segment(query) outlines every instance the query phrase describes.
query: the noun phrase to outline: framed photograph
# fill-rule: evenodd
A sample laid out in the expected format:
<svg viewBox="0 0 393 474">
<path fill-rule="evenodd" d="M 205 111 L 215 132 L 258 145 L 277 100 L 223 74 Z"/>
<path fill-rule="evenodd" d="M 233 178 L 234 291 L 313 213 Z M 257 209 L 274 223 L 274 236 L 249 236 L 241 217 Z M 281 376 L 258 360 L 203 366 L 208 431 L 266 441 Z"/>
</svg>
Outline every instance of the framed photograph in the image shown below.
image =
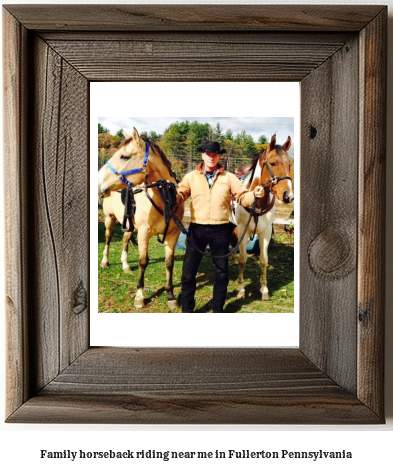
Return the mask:
<svg viewBox="0 0 393 474">
<path fill-rule="evenodd" d="M 165 152 L 178 182 L 202 161 L 198 148 L 208 139 L 219 141 L 225 151 L 220 160 L 220 165 L 230 172 L 253 163 L 256 158 L 263 157 L 272 138 L 276 138 L 277 145 L 288 143 L 288 169 L 277 167 L 273 153 L 269 158 L 276 167 L 270 171 L 284 175 L 298 176 L 300 99 L 298 82 L 138 82 L 95 82 L 90 85 L 91 160 L 90 165 L 90 240 L 98 243 L 98 252 L 94 249 L 90 262 L 90 345 L 177 347 L 250 347 L 298 347 L 298 262 L 297 239 L 294 238 L 292 212 L 298 217 L 298 200 L 284 199 L 283 194 L 289 187 L 293 191 L 293 179 L 283 179 L 278 189 L 274 221 L 271 213 L 258 219 L 261 228 L 270 231 L 265 223 L 272 221 L 274 234 L 268 250 L 269 268 L 267 276 L 269 299 L 261 299 L 260 234 L 253 232 L 254 220 L 249 213 L 239 214 L 248 225 L 250 234 L 241 239 L 242 230 L 238 230 L 238 239 L 230 249 L 229 283 L 224 313 L 211 318 L 213 287 L 213 262 L 209 255 L 202 259 L 198 273 L 195 316 L 189 315 L 186 325 L 180 304 L 182 295 L 180 282 L 186 242 L 186 235 L 191 215 L 190 198 L 184 203 L 183 230 L 171 218 L 169 230 L 179 233 L 177 240 L 168 240 L 174 248 L 173 284 L 177 306 L 172 304 L 165 290 L 168 273 L 165 269 L 166 247 L 163 243 L 165 221 L 145 195 L 146 188 L 135 187 L 134 238 L 139 241 L 138 226 L 142 226 L 141 244 L 146 242 L 143 232 L 148 221 L 150 232 L 162 231 L 148 240 L 149 263 L 145 271 L 144 299 L 137 298 L 140 274 L 138 248 L 130 244 L 125 252 L 123 227 L 131 224 L 128 218 L 124 224 L 124 207 L 122 195 L 118 191 L 99 201 L 97 227 L 97 169 L 103 169 L 112 175 L 105 163 L 110 159 L 124 140 L 124 132 L 131 134 L 134 127 L 142 137 Z M 243 239 L 248 256 L 244 272 L 244 294 L 241 298 L 238 279 L 240 254 L 236 250 Z M 145 184 L 152 187 L 149 192 L 164 212 L 163 205 L 154 184 L 158 177 L 150 172 Z M 238 313 L 242 313 L 242 326 L 238 325 Z M 144 179 L 144 174 L 128 178 Z M 245 172 L 243 181 L 252 174 Z M 157 171 L 165 174 L 165 166 Z M 261 103 L 255 101 L 258 96 L 262 97 Z M 269 181 L 268 170 L 264 181 Z M 146 104 L 151 96 L 151 106 Z M 112 100 L 120 96 L 122 101 Z M 247 330 L 252 325 L 255 331 Z"/>
<path fill-rule="evenodd" d="M 5 188 L 7 352 L 7 422 L 18 423 L 247 424 L 384 424 L 383 374 L 384 338 L 384 230 L 386 119 L 386 46 L 387 6 L 240 5 L 171 6 L 161 5 L 11 5 L 3 7 L 4 125 Z M 300 86 L 300 128 L 299 225 L 299 344 L 297 348 L 229 347 L 103 347 L 90 345 L 90 248 L 94 244 L 89 233 L 90 145 L 90 85 L 96 81 L 140 83 L 151 82 L 297 82 Z"/>
</svg>

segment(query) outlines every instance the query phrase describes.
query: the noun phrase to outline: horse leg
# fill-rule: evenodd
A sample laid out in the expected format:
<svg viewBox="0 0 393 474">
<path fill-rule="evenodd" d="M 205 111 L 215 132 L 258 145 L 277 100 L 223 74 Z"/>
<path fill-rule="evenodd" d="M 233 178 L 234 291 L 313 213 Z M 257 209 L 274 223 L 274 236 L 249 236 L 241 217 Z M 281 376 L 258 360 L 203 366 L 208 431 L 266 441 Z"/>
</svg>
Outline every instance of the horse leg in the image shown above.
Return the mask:
<svg viewBox="0 0 393 474">
<path fill-rule="evenodd" d="M 272 226 L 268 226 L 268 228 L 264 234 L 259 235 L 260 249 L 260 254 L 261 276 L 260 281 L 261 285 L 260 290 L 262 296 L 262 300 L 269 300 L 269 293 L 267 285 L 267 278 L 268 256 L 268 248 L 270 241 L 272 233 Z"/>
<path fill-rule="evenodd" d="M 103 257 L 100 265 L 102 269 L 103 268 L 109 268 L 109 260 L 108 262 L 110 244 L 113 232 L 113 229 L 116 222 L 116 218 L 115 217 L 111 215 L 107 215 L 106 217 L 105 215 L 105 245 L 103 253 Z"/>
<path fill-rule="evenodd" d="M 236 227 L 233 231 L 231 235 L 230 244 L 233 250 L 237 245 L 238 243 L 238 227 Z M 237 251 L 236 251 L 231 254 L 232 259 L 232 263 L 233 265 L 237 265 L 239 264 L 238 260 Z"/>
<path fill-rule="evenodd" d="M 142 236 L 139 230 L 138 239 L 139 261 L 139 279 L 137 285 L 137 290 L 135 298 L 134 303 L 135 308 L 140 308 L 144 307 L 144 302 L 145 298 L 144 293 L 144 278 L 145 272 L 149 262 L 148 250 L 148 246 L 150 237 L 146 235 Z"/>
<path fill-rule="evenodd" d="M 244 277 L 244 271 L 247 259 L 247 236 L 245 236 L 239 247 L 239 256 L 238 260 L 239 268 L 239 274 L 237 282 L 238 283 L 237 292 L 237 298 L 245 298 Z M 239 229 L 239 235 L 243 235 L 244 228 Z"/>
<path fill-rule="evenodd" d="M 129 242 L 131 238 L 132 234 L 131 232 L 125 232 L 123 236 L 122 246 L 122 250 L 121 259 L 123 271 L 125 273 L 131 273 L 131 271 L 130 267 L 128 263 L 128 256 Z"/>
<path fill-rule="evenodd" d="M 173 288 L 173 279 L 174 257 L 174 252 L 176 243 L 178 239 L 179 233 L 175 233 L 175 235 L 168 237 L 165 243 L 165 256 L 166 278 L 166 284 L 165 289 L 167 293 L 168 305 L 168 309 L 175 309 L 179 308 L 178 303 L 174 295 Z"/>
</svg>

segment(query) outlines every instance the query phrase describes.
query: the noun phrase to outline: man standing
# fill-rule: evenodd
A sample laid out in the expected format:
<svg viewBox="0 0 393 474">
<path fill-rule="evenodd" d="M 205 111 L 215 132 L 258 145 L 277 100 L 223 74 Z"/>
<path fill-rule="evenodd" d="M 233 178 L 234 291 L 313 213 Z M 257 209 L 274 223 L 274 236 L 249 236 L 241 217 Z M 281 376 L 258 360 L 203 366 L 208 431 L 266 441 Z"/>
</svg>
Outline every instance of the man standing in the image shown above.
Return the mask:
<svg viewBox="0 0 393 474">
<path fill-rule="evenodd" d="M 202 161 L 194 171 L 188 173 L 178 185 L 178 203 L 183 202 L 191 195 L 191 221 L 188 232 L 188 236 L 182 272 L 182 313 L 193 313 L 195 306 L 196 275 L 205 249 L 209 244 L 215 268 L 213 295 L 213 312 L 222 314 L 226 298 L 229 279 L 228 264 L 228 249 L 232 226 L 228 223 L 232 196 L 240 206 L 251 207 L 255 197 L 260 198 L 264 196 L 264 189 L 260 186 L 256 187 L 254 191 L 248 191 L 241 183 L 234 174 L 227 172 L 219 162 L 222 154 L 227 150 L 221 149 L 218 142 L 207 142 L 197 150 L 202 153 Z"/>
</svg>

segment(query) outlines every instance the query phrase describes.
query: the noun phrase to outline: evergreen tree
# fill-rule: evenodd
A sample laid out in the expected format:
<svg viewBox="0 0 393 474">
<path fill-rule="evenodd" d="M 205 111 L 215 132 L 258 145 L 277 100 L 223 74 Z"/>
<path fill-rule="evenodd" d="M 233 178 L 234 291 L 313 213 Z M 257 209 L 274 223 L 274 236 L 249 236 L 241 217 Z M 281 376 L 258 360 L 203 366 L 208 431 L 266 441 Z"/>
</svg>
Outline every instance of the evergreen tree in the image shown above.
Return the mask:
<svg viewBox="0 0 393 474">
<path fill-rule="evenodd" d="M 264 145 L 269 143 L 268 139 L 265 135 L 261 135 L 258 140 L 258 144 Z"/>
<path fill-rule="evenodd" d="M 212 130 L 212 136 L 213 140 L 211 141 L 215 141 L 221 143 L 224 137 L 223 130 L 221 127 L 220 123 L 218 122 L 214 128 Z"/>
<path fill-rule="evenodd" d="M 244 158 L 253 158 L 256 153 L 257 153 L 257 149 L 255 145 L 253 137 L 243 130 L 243 131 L 237 134 L 235 140 L 235 150 L 239 157 Z"/>
<path fill-rule="evenodd" d="M 196 121 L 195 121 L 190 124 L 189 130 L 186 141 L 187 147 L 187 154 L 192 158 L 198 155 L 197 148 L 207 141 L 210 133 L 211 128 L 208 123 L 202 124 Z"/>
<path fill-rule="evenodd" d="M 228 129 L 225 134 L 225 139 L 228 140 L 232 141 L 234 140 L 233 131 L 230 129 Z"/>
<path fill-rule="evenodd" d="M 123 129 L 120 129 L 120 130 L 116 132 L 116 136 L 120 137 L 123 141 L 125 138 Z"/>
<path fill-rule="evenodd" d="M 101 125 L 103 124 L 98 123 L 98 134 L 105 133 L 109 133 L 109 129 L 106 128 Z"/>
<path fill-rule="evenodd" d="M 180 157 L 186 153 L 187 143 L 186 145 L 187 136 L 189 129 L 189 120 L 184 122 L 176 122 L 172 124 L 165 130 L 163 143 L 163 147 L 166 154 L 170 156 Z"/>
<path fill-rule="evenodd" d="M 148 136 L 149 140 L 157 142 L 160 140 L 162 135 L 159 134 L 154 131 L 150 131 Z"/>
</svg>

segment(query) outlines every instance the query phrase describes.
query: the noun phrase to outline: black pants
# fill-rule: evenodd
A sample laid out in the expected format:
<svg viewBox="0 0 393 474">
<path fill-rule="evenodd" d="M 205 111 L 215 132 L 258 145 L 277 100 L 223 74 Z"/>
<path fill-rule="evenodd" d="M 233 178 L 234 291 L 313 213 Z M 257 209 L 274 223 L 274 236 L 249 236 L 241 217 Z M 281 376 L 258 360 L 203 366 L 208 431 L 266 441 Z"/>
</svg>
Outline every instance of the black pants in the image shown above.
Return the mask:
<svg viewBox="0 0 393 474">
<path fill-rule="evenodd" d="M 195 247 L 204 252 L 208 244 L 210 248 L 211 255 L 216 256 L 221 256 L 227 254 L 232 227 L 228 224 L 214 225 L 204 225 L 191 223 L 188 231 L 189 237 L 187 241 L 182 273 L 182 312 L 187 313 L 193 312 L 195 305 L 196 275 L 202 258 L 207 258 L 193 248 Z M 214 264 L 215 269 L 213 295 L 213 313 L 222 313 L 226 298 L 229 279 L 228 272 L 228 257 L 210 259 Z M 193 245 L 190 244 L 189 239 L 192 240 Z"/>
</svg>

